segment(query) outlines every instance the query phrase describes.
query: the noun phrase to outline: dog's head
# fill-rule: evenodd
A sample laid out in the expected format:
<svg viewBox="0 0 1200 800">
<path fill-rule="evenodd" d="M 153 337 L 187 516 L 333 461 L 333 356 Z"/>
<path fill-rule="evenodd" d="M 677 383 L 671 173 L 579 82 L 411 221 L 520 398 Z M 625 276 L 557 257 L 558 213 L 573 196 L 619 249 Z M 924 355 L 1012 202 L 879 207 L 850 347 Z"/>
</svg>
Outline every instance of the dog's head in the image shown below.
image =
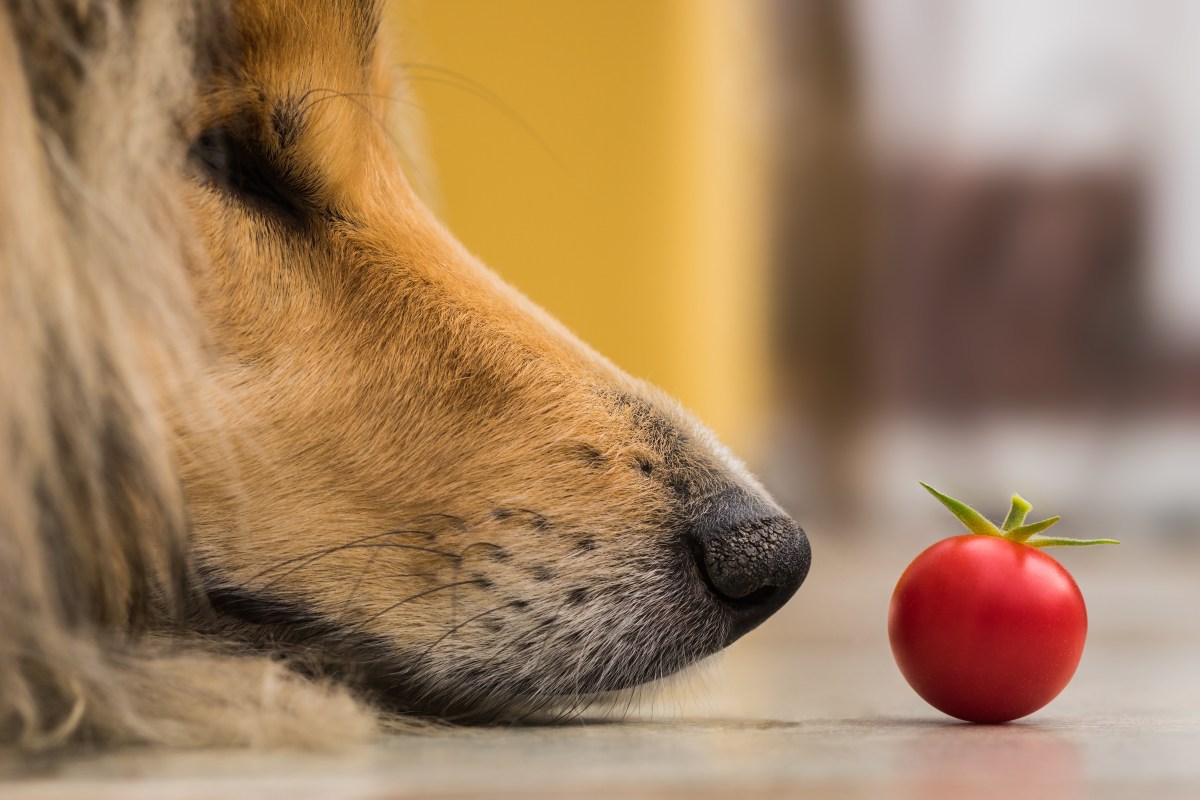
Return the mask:
<svg viewBox="0 0 1200 800">
<path fill-rule="evenodd" d="M 180 443 L 197 573 L 214 612 L 203 624 L 251 641 L 305 653 L 323 669 L 346 675 L 397 709 L 467 717 L 564 703 L 668 675 L 732 642 L 783 605 L 803 580 L 810 564 L 807 539 L 735 459 L 673 401 L 607 362 L 479 263 L 424 209 L 407 184 L 387 127 L 392 110 L 378 5 L 368 0 L 240 0 L 205 72 L 194 113 L 186 120 L 191 174 L 185 189 L 208 254 L 193 276 L 201 309 L 211 328 L 217 416 L 182 415 Z"/>
</svg>

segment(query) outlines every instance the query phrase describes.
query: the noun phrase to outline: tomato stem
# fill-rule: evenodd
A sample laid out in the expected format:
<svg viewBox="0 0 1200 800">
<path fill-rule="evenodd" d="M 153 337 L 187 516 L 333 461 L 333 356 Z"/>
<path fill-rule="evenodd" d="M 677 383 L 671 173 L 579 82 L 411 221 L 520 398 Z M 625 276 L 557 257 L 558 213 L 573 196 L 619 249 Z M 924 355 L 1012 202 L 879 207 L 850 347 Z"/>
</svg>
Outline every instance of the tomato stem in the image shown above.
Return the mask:
<svg viewBox="0 0 1200 800">
<path fill-rule="evenodd" d="M 1023 542 L 1027 541 L 1030 537 L 1047 529 L 1062 519 L 1057 515 L 1038 522 L 1020 526 L 1007 531 L 1006 537 L 1016 541 Z"/>
<path fill-rule="evenodd" d="M 974 534 L 1003 537 L 1003 532 L 976 510 L 965 504 L 940 492 L 924 482 L 920 482 L 922 486 L 949 510 Z"/>
<path fill-rule="evenodd" d="M 1029 546 L 1041 548 L 1055 546 L 1086 546 L 1102 544 L 1119 544 L 1119 540 L 1109 539 L 1077 539 L 1061 537 L 1037 537 L 1024 542 Z"/>
<path fill-rule="evenodd" d="M 1018 494 L 1012 494 L 1010 510 L 1001 526 L 1002 531 L 1007 532 L 1019 527 L 1022 525 L 1032 507 L 1030 503 L 1023 498 Z"/>
<path fill-rule="evenodd" d="M 1120 544 L 1116 539 L 1076 539 L 1064 537 L 1046 537 L 1037 535 L 1061 520 L 1057 515 L 1034 523 L 1024 524 L 1026 517 L 1032 508 L 1031 504 L 1019 495 L 1012 495 L 1010 509 L 1001 527 L 998 527 L 973 508 L 938 491 L 922 481 L 922 486 L 958 518 L 973 534 L 994 536 L 1040 548 L 1055 546 L 1085 546 L 1101 544 Z"/>
</svg>

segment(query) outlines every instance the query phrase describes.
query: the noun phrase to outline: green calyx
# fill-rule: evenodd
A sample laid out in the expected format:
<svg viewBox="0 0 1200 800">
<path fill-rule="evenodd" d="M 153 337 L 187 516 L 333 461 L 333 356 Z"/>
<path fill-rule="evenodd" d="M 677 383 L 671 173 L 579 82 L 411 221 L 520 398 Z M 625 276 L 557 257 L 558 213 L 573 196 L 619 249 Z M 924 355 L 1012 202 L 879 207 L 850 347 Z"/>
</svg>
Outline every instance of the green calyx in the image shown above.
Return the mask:
<svg viewBox="0 0 1200 800">
<path fill-rule="evenodd" d="M 998 527 L 973 508 L 938 491 L 922 481 L 922 486 L 957 517 L 973 534 L 993 536 L 1039 548 L 1055 546 L 1084 546 L 1102 544 L 1120 544 L 1116 539 L 1077 539 L 1061 537 L 1049 537 L 1037 535 L 1059 521 L 1060 517 L 1056 516 L 1025 525 L 1025 520 L 1032 507 L 1030 503 L 1015 493 L 1012 497 L 1010 509 L 1002 525 Z"/>
</svg>

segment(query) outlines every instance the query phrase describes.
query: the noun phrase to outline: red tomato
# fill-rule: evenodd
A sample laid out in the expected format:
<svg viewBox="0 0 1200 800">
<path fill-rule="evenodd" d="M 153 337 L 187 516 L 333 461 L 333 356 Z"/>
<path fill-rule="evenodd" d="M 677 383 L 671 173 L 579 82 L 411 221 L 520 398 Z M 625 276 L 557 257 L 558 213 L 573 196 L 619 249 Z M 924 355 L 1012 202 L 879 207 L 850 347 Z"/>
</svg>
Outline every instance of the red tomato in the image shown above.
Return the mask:
<svg viewBox="0 0 1200 800">
<path fill-rule="evenodd" d="M 1087 631 L 1087 614 L 1081 591 L 1064 567 L 1041 551 L 1042 547 L 1118 544 L 1112 539 L 1079 539 L 1040 535 L 1060 520 L 1057 516 L 1025 525 L 1030 504 L 1015 494 L 1008 515 L 998 527 L 973 508 L 921 484 L 950 511 L 973 533 L 942 540 L 922 552 L 902 574 L 894 591 L 889 612 L 889 636 L 894 657 L 904 677 L 920 696 L 939 710 L 965 721 L 997 723 L 1017 719 L 1040 709 L 1058 695 L 1071 679 L 1081 658 Z"/>
<path fill-rule="evenodd" d="M 972 722 L 1006 722 L 1029 714 L 1048 704 L 1068 684 L 1081 658 L 1087 631 L 1087 616 L 1083 597 L 1074 580 L 1057 561 L 1034 547 L 995 536 L 967 534 L 940 541 L 922 552 L 906 569 L 895 588 L 889 612 L 889 633 L 892 650 L 900 670 L 914 690 L 931 705 L 949 715 Z"/>
</svg>

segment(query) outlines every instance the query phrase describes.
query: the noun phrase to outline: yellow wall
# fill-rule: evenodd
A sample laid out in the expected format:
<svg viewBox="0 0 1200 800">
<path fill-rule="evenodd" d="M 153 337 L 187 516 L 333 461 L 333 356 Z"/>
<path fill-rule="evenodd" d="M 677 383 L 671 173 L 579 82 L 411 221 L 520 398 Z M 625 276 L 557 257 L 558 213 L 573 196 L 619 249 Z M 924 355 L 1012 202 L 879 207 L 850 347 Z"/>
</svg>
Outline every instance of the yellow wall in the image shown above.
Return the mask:
<svg viewBox="0 0 1200 800">
<path fill-rule="evenodd" d="M 413 179 L 464 243 L 500 273 L 624 368 L 669 390 L 733 445 L 751 456 L 763 410 L 764 352 L 763 249 L 760 232 L 762 159 L 754 125 L 761 121 L 757 3 L 740 0 L 408 0 L 397 9 L 400 60 L 410 64 L 401 76 L 422 112 L 429 164 Z"/>
</svg>

